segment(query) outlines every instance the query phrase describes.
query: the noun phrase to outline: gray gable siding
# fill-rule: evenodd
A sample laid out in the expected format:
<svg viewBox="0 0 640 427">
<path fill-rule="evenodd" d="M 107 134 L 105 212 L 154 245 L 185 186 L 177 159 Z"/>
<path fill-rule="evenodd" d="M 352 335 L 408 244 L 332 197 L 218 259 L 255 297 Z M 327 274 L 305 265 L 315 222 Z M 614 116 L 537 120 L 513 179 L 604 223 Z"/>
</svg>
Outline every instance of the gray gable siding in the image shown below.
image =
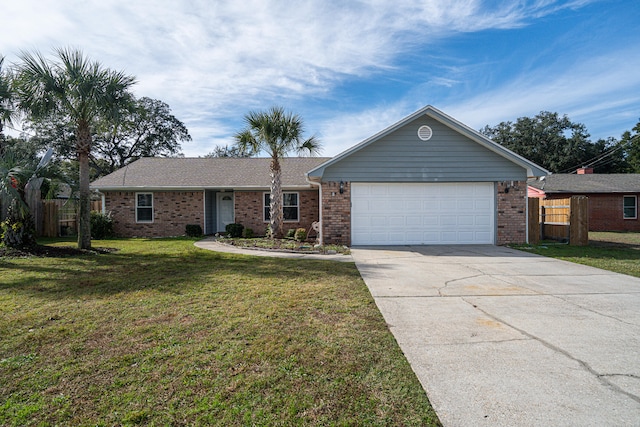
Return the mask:
<svg viewBox="0 0 640 427">
<path fill-rule="evenodd" d="M 429 117 L 422 116 L 343 159 L 326 167 L 322 176 L 323 181 L 381 182 L 475 182 L 515 180 L 526 180 L 526 169 L 495 153 L 447 126 Z M 417 135 L 418 128 L 423 125 L 429 125 L 433 131 L 433 137 L 427 141 L 420 140 Z"/>
</svg>

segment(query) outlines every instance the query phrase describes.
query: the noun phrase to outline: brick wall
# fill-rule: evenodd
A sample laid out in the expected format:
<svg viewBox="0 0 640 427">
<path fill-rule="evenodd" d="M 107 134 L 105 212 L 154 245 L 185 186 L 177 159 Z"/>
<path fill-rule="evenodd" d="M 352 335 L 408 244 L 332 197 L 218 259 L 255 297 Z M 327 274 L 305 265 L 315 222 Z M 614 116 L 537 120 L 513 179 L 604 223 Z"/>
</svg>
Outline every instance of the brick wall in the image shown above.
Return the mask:
<svg viewBox="0 0 640 427">
<path fill-rule="evenodd" d="M 153 223 L 136 223 L 135 202 L 135 192 L 105 192 L 105 211 L 110 211 L 114 220 L 114 230 L 117 236 L 126 237 L 164 237 L 185 235 L 186 224 L 197 224 L 204 228 L 204 220 L 203 191 L 186 192 L 176 191 L 174 192 L 153 192 L 153 203 L 154 219 Z"/>
<path fill-rule="evenodd" d="M 351 245 L 351 206 L 350 183 L 344 182 L 344 193 L 340 195 L 338 182 L 322 182 L 322 212 L 323 244 L 338 244 Z"/>
<path fill-rule="evenodd" d="M 512 186 L 510 181 L 499 182 L 497 186 L 497 232 L 496 241 L 497 245 L 518 244 L 526 242 L 526 229 L 527 225 L 526 210 L 526 204 L 527 186 L 525 181 L 514 181 Z"/>
<path fill-rule="evenodd" d="M 265 235 L 268 222 L 264 222 L 264 216 L 263 211 L 264 205 L 264 191 L 238 191 L 234 193 L 235 195 L 235 222 L 241 224 L 246 228 L 251 228 L 256 235 Z M 317 190 L 306 190 L 302 191 L 296 191 L 299 196 L 299 222 L 294 222 L 284 221 L 284 228 L 285 234 L 288 229 L 297 228 L 305 228 L 308 232 L 312 223 L 319 220 L 319 198 Z"/>
<path fill-rule="evenodd" d="M 589 198 L 589 231 L 640 231 L 640 220 L 636 219 L 623 219 L 623 198 L 624 194 L 583 194 Z M 547 199 L 565 198 L 580 194 L 559 194 L 557 195 L 547 195 Z M 640 200 L 640 193 L 629 193 L 628 195 L 636 195 L 638 200 Z"/>
</svg>

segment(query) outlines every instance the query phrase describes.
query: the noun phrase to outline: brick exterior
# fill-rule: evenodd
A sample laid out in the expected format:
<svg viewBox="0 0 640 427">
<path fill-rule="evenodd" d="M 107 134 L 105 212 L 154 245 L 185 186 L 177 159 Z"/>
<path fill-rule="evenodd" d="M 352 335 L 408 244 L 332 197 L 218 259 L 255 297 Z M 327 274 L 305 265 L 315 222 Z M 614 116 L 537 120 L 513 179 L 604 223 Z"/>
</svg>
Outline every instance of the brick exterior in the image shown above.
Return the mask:
<svg viewBox="0 0 640 427">
<path fill-rule="evenodd" d="M 637 196 L 637 203 L 640 202 L 640 193 L 616 194 L 607 193 L 599 194 L 591 194 L 567 193 L 565 194 L 547 194 L 547 199 L 561 199 L 570 197 L 574 195 L 583 195 L 588 197 L 589 211 L 589 231 L 629 231 L 640 232 L 640 221 L 638 218 L 634 219 L 623 219 L 623 196 Z M 638 205 L 635 209 L 638 210 Z"/>
<path fill-rule="evenodd" d="M 235 191 L 235 222 L 241 224 L 246 228 L 250 228 L 254 230 L 255 235 L 264 235 L 269 222 L 264 222 L 263 203 L 265 191 Z M 288 229 L 297 228 L 305 228 L 308 232 L 313 222 L 319 220 L 319 198 L 317 190 L 292 191 L 285 190 L 285 192 L 295 192 L 299 194 L 299 222 L 294 222 L 284 221 L 284 228 L 285 234 Z M 315 237 L 312 230 L 309 237 Z"/>
<path fill-rule="evenodd" d="M 184 235 L 187 224 L 198 224 L 204 229 L 203 191 L 186 192 L 177 191 L 173 192 L 154 192 L 154 223 L 135 223 L 135 192 L 105 192 L 105 209 L 112 212 L 115 234 L 124 237 L 160 237 Z M 514 182 L 514 186 L 507 183 L 498 183 L 497 202 L 497 244 L 524 243 L 526 239 L 526 194 L 527 188 L 525 182 Z M 344 192 L 340 195 L 338 182 L 322 182 L 323 230 L 324 244 L 351 244 L 351 200 L 350 183 L 344 182 Z M 238 191 L 234 193 L 235 203 L 235 221 L 254 230 L 255 235 L 263 235 L 266 231 L 267 223 L 263 221 L 263 191 Z M 285 222 L 285 229 L 302 227 L 309 230 L 312 223 L 319 219 L 319 196 L 316 190 L 298 191 L 300 207 L 300 222 Z M 603 200 L 603 205 L 608 205 L 612 212 L 617 208 L 622 219 L 622 196 L 618 196 L 618 201 L 614 202 Z M 640 231 L 638 220 L 619 220 L 638 228 L 627 228 L 631 230 Z M 505 192 L 507 184 L 510 191 Z M 590 210 L 594 208 L 590 201 Z"/>
<path fill-rule="evenodd" d="M 526 201 L 527 187 L 526 182 L 514 182 L 512 187 L 510 182 L 498 183 L 497 190 L 497 213 L 496 217 L 497 227 L 496 244 L 501 245 L 516 243 L 526 243 Z M 351 214 L 350 183 L 345 183 L 343 195 L 339 193 L 339 182 L 322 182 L 322 202 L 323 239 L 325 244 L 351 244 Z M 509 186 L 508 192 L 504 191 Z"/>
<path fill-rule="evenodd" d="M 338 244 L 351 245 L 351 200 L 350 183 L 344 182 L 344 193 L 340 195 L 339 188 L 339 182 L 322 182 L 322 212 L 323 244 Z"/>
<path fill-rule="evenodd" d="M 203 191 L 186 192 L 176 191 L 174 192 L 153 192 L 153 203 L 154 219 L 153 223 L 136 223 L 135 202 L 135 192 L 105 192 L 105 211 L 110 211 L 114 220 L 114 230 L 117 236 L 126 237 L 164 237 L 185 235 L 186 224 L 198 224 L 204 229 Z"/>
<path fill-rule="evenodd" d="M 526 243 L 526 238 L 527 221 L 526 206 L 527 186 L 526 182 L 522 181 L 513 182 L 513 187 L 510 180 L 506 182 L 498 182 L 497 189 L 497 213 L 496 217 L 497 229 L 496 244 L 499 245 Z"/>
</svg>

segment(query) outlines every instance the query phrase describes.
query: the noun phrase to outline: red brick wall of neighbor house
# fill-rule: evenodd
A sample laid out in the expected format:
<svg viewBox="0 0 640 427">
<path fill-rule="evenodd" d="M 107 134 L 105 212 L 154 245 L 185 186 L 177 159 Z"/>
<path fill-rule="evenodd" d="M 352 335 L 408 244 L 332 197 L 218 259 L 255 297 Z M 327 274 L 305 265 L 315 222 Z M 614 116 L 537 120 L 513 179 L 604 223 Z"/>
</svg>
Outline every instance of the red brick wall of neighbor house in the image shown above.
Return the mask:
<svg viewBox="0 0 640 427">
<path fill-rule="evenodd" d="M 350 182 L 344 182 L 344 193 L 340 195 L 338 182 L 322 182 L 322 210 L 323 244 L 338 244 L 351 245 L 351 209 Z"/>
<path fill-rule="evenodd" d="M 526 209 L 527 184 L 523 181 L 513 182 L 513 187 L 510 180 L 506 182 L 499 182 L 497 186 L 497 234 L 496 241 L 497 245 L 516 244 L 526 243 L 527 214 Z"/>
<path fill-rule="evenodd" d="M 203 191 L 185 192 L 176 191 L 174 192 L 153 192 L 154 218 L 154 223 L 136 223 L 135 206 L 135 192 L 105 192 L 105 210 L 111 212 L 114 223 L 114 231 L 118 237 L 164 237 L 185 235 L 186 224 L 198 224 L 204 228 Z"/>
<path fill-rule="evenodd" d="M 234 193 L 235 201 L 235 222 L 241 224 L 246 228 L 251 228 L 256 235 L 265 235 L 268 223 L 263 220 L 263 207 L 264 191 L 238 191 Z M 284 225 L 285 234 L 288 229 L 297 228 L 305 228 L 308 232 L 312 223 L 319 220 L 319 198 L 317 190 L 304 190 L 302 191 L 296 191 L 299 195 L 299 222 L 285 222 Z M 311 231 L 310 237 L 315 237 Z"/>
<path fill-rule="evenodd" d="M 588 195 L 589 211 L 589 227 L 590 231 L 640 231 L 640 220 L 636 219 L 623 219 L 623 195 L 635 195 L 640 202 L 640 193 L 631 193 L 629 194 L 592 194 Z"/>
<path fill-rule="evenodd" d="M 637 200 L 640 201 L 640 193 L 616 194 L 583 194 L 588 197 L 589 211 L 589 231 L 629 231 L 640 232 L 640 219 L 623 219 L 623 195 L 633 195 L 637 196 Z M 561 199 L 582 194 L 548 194 L 546 199 Z"/>
</svg>

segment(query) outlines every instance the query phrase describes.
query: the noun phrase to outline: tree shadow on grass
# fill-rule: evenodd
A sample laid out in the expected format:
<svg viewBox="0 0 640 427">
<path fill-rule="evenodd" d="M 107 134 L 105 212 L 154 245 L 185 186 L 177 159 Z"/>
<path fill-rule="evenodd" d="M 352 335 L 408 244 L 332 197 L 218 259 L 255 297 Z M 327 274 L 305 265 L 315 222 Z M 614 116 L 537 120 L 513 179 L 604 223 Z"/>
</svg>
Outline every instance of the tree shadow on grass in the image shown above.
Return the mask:
<svg viewBox="0 0 640 427">
<path fill-rule="evenodd" d="M 98 297 L 139 291 L 143 289 L 169 293 L 182 294 L 212 283 L 229 284 L 259 280 L 277 281 L 302 280 L 311 282 L 315 279 L 332 277 L 337 281 L 346 277 L 358 276 L 356 268 L 350 264 L 318 260 L 300 260 L 228 254 L 208 251 L 196 248 L 187 248 L 180 252 L 159 252 L 129 253 L 122 251 L 108 253 L 59 258 L 33 258 L 28 260 L 0 259 L 0 275 L 5 276 L 0 282 L 0 291 L 16 292 L 44 299 L 72 299 Z"/>
</svg>

